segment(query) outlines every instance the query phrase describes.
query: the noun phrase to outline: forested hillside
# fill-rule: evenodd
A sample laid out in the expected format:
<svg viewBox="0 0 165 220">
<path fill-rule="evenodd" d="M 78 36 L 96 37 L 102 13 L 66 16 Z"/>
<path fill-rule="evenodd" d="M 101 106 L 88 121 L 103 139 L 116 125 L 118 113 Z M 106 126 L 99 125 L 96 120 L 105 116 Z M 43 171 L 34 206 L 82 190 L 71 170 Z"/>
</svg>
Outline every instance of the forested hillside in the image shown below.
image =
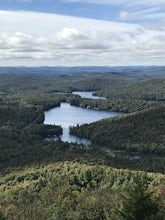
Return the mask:
<svg viewBox="0 0 165 220">
<path fill-rule="evenodd" d="M 111 149 L 120 150 L 125 150 L 133 152 L 137 152 L 155 154 L 164 155 L 165 153 L 165 107 L 161 107 L 153 109 L 130 114 L 111 119 L 106 119 L 93 123 L 75 127 L 76 128 L 71 128 L 71 133 L 74 134 L 91 139 L 94 144 L 102 146 L 106 146 Z"/>
<path fill-rule="evenodd" d="M 1 204 L 1 209 L 6 213 L 7 219 L 11 220 L 16 219 L 27 219 L 31 220 L 48 219 L 71 219 L 76 220 L 80 219 L 84 220 L 97 219 L 119 219 L 120 215 L 116 214 L 115 211 L 122 209 L 121 203 L 122 196 L 130 196 L 130 193 L 128 189 L 134 186 L 137 187 L 137 178 L 143 186 L 138 185 L 141 195 L 141 199 L 143 199 L 143 208 L 149 208 L 148 217 L 154 215 L 154 219 L 163 219 L 164 215 L 163 205 L 164 187 L 164 183 L 165 179 L 164 175 L 158 174 L 151 174 L 143 172 L 139 172 L 113 168 L 104 166 L 94 165 L 93 166 L 84 164 L 64 162 L 65 163 L 59 163 L 39 166 L 22 170 L 23 171 L 14 171 L 2 177 L 0 182 Z M 143 195 L 146 192 L 149 199 L 148 202 Z M 139 207 L 141 206 L 138 200 L 134 199 Z M 154 209 L 151 210 L 151 204 Z M 132 192 L 137 193 L 134 189 Z M 160 196 L 158 200 L 158 195 Z"/>
<path fill-rule="evenodd" d="M 105 67 L 102 71 L 96 67 L 92 69 L 69 68 L 66 72 L 66 68 L 21 68 L 0 68 L 0 199 L 0 220 L 40 220 L 48 219 L 68 220 L 91 219 L 122 220 L 122 213 L 127 214 L 134 209 L 126 201 L 131 199 L 141 207 L 141 202 L 137 201 L 137 197 L 145 201 L 144 206 L 151 212 L 146 212 L 149 219 L 164 220 L 164 190 L 165 178 L 164 174 L 165 166 L 165 82 L 162 67 L 158 73 L 152 72 L 152 68 L 145 69 L 129 68 L 109 69 Z M 93 123 L 71 128 L 71 133 L 91 139 L 93 145 L 87 146 L 80 144 L 52 140 L 52 136 L 59 137 L 63 132 L 61 127 L 56 125 L 44 125 L 44 111 L 59 106 L 61 102 L 66 102 L 72 105 L 99 110 L 116 111 L 124 114 L 112 119 L 106 119 Z M 72 91 L 93 91 L 107 99 L 83 99 L 78 95 L 73 95 Z M 141 190 L 143 193 L 138 197 Z"/>
<path fill-rule="evenodd" d="M 100 94 L 104 94 L 105 95 L 109 98 L 112 99 L 112 98 L 131 99 L 145 100 L 156 101 L 165 101 L 165 94 L 164 90 L 165 86 L 165 79 L 163 78 L 157 78 L 159 79 L 154 79 L 139 81 L 141 82 L 134 83 L 130 85 L 122 86 L 119 88 L 111 90 L 111 88 L 108 92 L 105 88 L 104 92 L 100 92 Z"/>
</svg>

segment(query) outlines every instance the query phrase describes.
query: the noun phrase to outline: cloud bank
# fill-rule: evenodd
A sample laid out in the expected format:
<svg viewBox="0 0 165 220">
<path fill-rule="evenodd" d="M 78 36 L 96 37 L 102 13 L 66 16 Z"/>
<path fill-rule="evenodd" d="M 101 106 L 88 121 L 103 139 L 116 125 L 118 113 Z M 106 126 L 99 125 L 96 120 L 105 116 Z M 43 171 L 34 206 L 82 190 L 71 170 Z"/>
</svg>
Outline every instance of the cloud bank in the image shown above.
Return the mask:
<svg viewBox="0 0 165 220">
<path fill-rule="evenodd" d="M 29 65 L 33 66 L 38 65 L 64 65 L 68 66 L 73 65 L 154 65 L 163 65 L 165 62 L 165 31 L 161 29 L 155 30 L 147 29 L 139 25 L 135 25 L 101 21 L 97 20 L 78 18 L 51 14 L 28 12 L 20 12 L 0 11 L 0 61 L 1 65 Z"/>
</svg>

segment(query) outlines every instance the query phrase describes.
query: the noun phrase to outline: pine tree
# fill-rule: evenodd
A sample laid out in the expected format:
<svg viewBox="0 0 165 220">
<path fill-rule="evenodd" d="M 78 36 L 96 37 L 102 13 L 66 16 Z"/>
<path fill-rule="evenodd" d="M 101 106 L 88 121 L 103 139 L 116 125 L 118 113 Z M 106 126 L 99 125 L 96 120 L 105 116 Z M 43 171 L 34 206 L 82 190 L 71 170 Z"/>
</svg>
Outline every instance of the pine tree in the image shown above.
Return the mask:
<svg viewBox="0 0 165 220">
<path fill-rule="evenodd" d="M 158 201 L 153 197 L 152 192 L 149 192 L 148 187 L 148 185 L 144 181 L 137 177 L 136 178 L 133 185 L 133 186 L 128 189 L 126 195 L 122 195 L 122 200 L 121 207 L 120 209 L 115 211 L 115 212 L 119 218 L 119 219 L 126 220 L 154 220 L 157 218 L 155 217 L 158 211 L 159 207 Z"/>
</svg>

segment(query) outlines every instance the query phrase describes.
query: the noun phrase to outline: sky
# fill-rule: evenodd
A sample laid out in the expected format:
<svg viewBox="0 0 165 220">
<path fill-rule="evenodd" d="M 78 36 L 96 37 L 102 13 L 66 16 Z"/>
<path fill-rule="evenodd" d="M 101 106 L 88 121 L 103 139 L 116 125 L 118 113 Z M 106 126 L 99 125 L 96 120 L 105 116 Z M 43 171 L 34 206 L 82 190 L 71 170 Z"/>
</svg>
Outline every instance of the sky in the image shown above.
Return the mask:
<svg viewBox="0 0 165 220">
<path fill-rule="evenodd" d="M 116 66 L 161 65 L 165 65 L 165 0 L 139 0 L 135 1 L 131 0 L 0 0 L 0 66 L 94 66 Z"/>
</svg>

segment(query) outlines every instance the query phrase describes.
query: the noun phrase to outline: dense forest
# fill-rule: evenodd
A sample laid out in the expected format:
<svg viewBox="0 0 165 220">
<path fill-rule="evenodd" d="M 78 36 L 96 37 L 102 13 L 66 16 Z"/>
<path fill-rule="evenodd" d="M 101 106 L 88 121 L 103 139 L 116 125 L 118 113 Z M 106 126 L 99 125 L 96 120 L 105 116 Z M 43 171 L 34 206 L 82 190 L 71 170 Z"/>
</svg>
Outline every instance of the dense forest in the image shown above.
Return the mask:
<svg viewBox="0 0 165 220">
<path fill-rule="evenodd" d="M 128 115 L 124 115 L 111 119 L 106 119 L 93 123 L 75 127 L 71 128 L 71 133 L 83 137 L 85 137 L 92 140 L 93 144 L 99 145 L 101 146 L 105 146 L 111 149 L 120 150 L 126 150 L 132 152 L 139 152 L 148 154 L 152 154 L 165 155 L 165 149 L 164 145 L 165 141 L 165 125 L 162 119 L 165 118 L 165 107 L 159 107 L 161 108 L 156 108 L 148 110 L 142 111 Z"/>
<path fill-rule="evenodd" d="M 133 220 L 138 218 L 139 209 L 141 214 L 141 219 L 164 219 L 165 198 L 165 177 L 164 173 L 165 167 L 165 81 L 163 67 L 157 68 L 154 73 L 152 68 L 145 69 L 118 68 L 114 69 L 88 68 L 48 68 L 0 68 L 0 219 L 11 220 L 64 219 L 98 219 L 117 220 L 128 219 Z M 80 144 L 49 140 L 46 139 L 56 136 L 60 136 L 63 132 L 61 127 L 56 125 L 44 125 L 44 111 L 59 106 L 61 102 L 67 102 L 75 106 L 100 110 L 113 111 L 125 113 L 115 118 L 106 119 L 89 124 L 69 128 L 71 133 L 81 137 L 89 138 L 93 143 L 89 146 Z M 71 93 L 75 91 L 91 91 L 107 99 L 85 99 Z"/>
</svg>

